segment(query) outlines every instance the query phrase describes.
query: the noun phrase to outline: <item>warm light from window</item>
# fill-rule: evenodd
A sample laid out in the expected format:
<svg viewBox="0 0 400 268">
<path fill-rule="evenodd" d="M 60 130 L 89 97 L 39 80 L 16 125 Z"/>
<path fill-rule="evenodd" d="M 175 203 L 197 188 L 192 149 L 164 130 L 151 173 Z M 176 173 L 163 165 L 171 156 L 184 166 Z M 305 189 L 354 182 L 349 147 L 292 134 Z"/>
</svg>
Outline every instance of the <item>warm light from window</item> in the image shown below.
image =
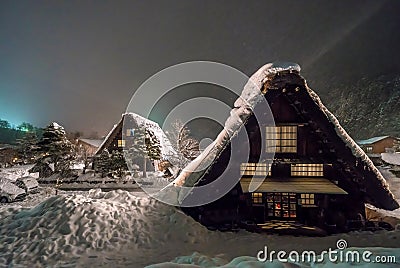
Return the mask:
<svg viewBox="0 0 400 268">
<path fill-rule="evenodd" d="M 125 147 L 125 140 L 118 140 L 118 147 Z"/>
<path fill-rule="evenodd" d="M 314 206 L 315 204 L 314 194 L 301 194 L 301 204 L 304 206 Z"/>
<path fill-rule="evenodd" d="M 242 163 L 240 167 L 240 172 L 241 176 L 270 176 L 271 174 L 270 170 L 270 166 L 265 163 Z"/>
<path fill-rule="evenodd" d="M 252 202 L 255 204 L 262 204 L 263 202 L 262 197 L 263 197 L 262 193 L 252 193 Z"/>
<path fill-rule="evenodd" d="M 317 177 L 321 177 L 324 175 L 323 172 L 323 164 L 291 164 L 291 176 L 306 176 Z"/>
<path fill-rule="evenodd" d="M 297 153 L 297 126 L 267 126 L 266 129 L 266 152 L 287 153 Z"/>
</svg>

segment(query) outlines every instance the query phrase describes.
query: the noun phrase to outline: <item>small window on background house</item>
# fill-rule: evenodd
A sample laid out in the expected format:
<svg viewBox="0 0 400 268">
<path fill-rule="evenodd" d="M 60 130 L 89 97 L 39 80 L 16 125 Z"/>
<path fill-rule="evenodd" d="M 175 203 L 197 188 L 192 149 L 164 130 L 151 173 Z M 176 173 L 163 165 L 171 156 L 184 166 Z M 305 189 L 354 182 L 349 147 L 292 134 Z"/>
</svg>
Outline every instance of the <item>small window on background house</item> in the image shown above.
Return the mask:
<svg viewBox="0 0 400 268">
<path fill-rule="evenodd" d="M 291 164 L 291 176 L 297 176 L 316 177 L 321 177 L 324 175 L 324 171 L 323 164 Z"/>
<path fill-rule="evenodd" d="M 270 170 L 270 166 L 265 163 L 242 163 L 240 167 L 240 172 L 241 176 L 270 176 L 271 174 Z"/>
<path fill-rule="evenodd" d="M 118 147 L 125 147 L 125 140 L 118 140 Z"/>
<path fill-rule="evenodd" d="M 373 147 L 371 146 L 367 146 L 366 148 L 366 152 L 369 153 L 371 153 L 373 151 Z"/>
<path fill-rule="evenodd" d="M 266 129 L 266 152 L 287 153 L 297 153 L 297 126 L 267 126 Z"/>
<path fill-rule="evenodd" d="M 252 193 L 252 203 L 255 204 L 261 204 L 263 203 L 262 196 L 263 198 L 263 194 L 261 193 Z"/>
<path fill-rule="evenodd" d="M 315 204 L 315 199 L 314 194 L 301 194 L 301 205 L 306 206 L 314 206 Z"/>
<path fill-rule="evenodd" d="M 134 135 L 134 129 L 132 128 L 128 129 L 126 129 L 126 136 L 129 137 L 133 137 Z"/>
</svg>

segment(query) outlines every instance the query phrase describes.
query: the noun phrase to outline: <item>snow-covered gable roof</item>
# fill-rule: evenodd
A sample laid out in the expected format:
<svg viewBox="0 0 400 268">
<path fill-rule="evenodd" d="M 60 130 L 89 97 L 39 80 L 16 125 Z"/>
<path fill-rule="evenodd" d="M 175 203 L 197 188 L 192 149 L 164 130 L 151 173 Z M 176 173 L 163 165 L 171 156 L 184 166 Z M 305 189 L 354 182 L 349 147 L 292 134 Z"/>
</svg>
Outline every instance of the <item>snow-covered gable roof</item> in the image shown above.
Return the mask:
<svg viewBox="0 0 400 268">
<path fill-rule="evenodd" d="M 125 113 L 122 117 L 128 116 L 134 120 L 138 126 L 143 127 L 147 130 L 151 130 L 160 142 L 161 152 L 162 158 L 167 159 L 171 156 L 177 155 L 171 144 L 169 140 L 164 132 L 158 124 L 158 123 L 143 117 L 135 113 Z"/>
<path fill-rule="evenodd" d="M 22 189 L 18 187 L 12 183 L 8 179 L 2 178 L 0 178 L 0 191 L 3 191 L 9 194 L 17 195 L 18 194 L 24 193 L 26 192 Z"/>
<path fill-rule="evenodd" d="M 123 119 L 121 119 L 118 124 L 113 125 L 112 129 L 110 131 L 106 136 L 103 141 L 100 145 L 95 153 L 96 154 L 98 154 L 102 152 L 103 151 L 106 144 L 109 140 L 112 135 L 115 131 L 118 125 L 119 126 L 121 124 Z"/>
<path fill-rule="evenodd" d="M 169 140 L 164 132 L 156 122 L 152 121 L 141 116 L 135 113 L 123 113 L 120 121 L 113 127 L 95 153 L 97 154 L 101 153 L 113 137 L 115 135 L 120 131 L 123 127 L 124 120 L 127 116 L 135 122 L 137 126 L 143 127 L 148 130 L 152 131 L 157 138 L 160 142 L 161 156 L 165 159 L 170 159 L 168 158 L 177 154 L 173 148 Z"/>
<path fill-rule="evenodd" d="M 361 145 L 368 145 L 373 144 L 380 141 L 390 137 L 391 136 L 380 136 L 376 137 L 373 137 L 368 139 L 362 140 L 358 140 L 357 143 Z"/>
<path fill-rule="evenodd" d="M 257 72 L 250 77 L 249 82 L 245 86 L 240 98 L 235 103 L 230 115 L 226 121 L 224 128 L 217 137 L 215 141 L 211 144 L 194 160 L 183 170 L 171 184 L 171 186 L 186 186 L 188 187 L 195 186 L 208 171 L 212 164 L 205 168 L 200 165 L 205 163 L 209 163 L 209 159 L 217 159 L 226 146 L 235 135 L 244 125 L 251 114 L 253 109 L 263 96 L 261 92 L 263 88 L 263 84 L 280 72 L 300 72 L 300 66 L 296 64 L 279 64 L 269 63 L 260 68 Z M 383 191 L 377 195 L 379 196 L 382 192 L 385 200 L 381 202 L 375 200 L 375 206 L 387 209 L 395 209 L 399 207 L 383 176 L 364 152 L 347 133 L 340 124 L 336 117 L 325 107 L 317 94 L 308 87 L 304 79 L 305 86 L 308 93 L 311 98 L 328 120 L 334 125 L 336 133 L 351 151 L 354 157 L 361 159 L 365 167 L 374 174 L 373 181 L 371 184 L 380 186 Z M 198 173 L 199 167 L 203 170 Z"/>
<path fill-rule="evenodd" d="M 79 139 L 79 140 L 85 143 L 94 147 L 99 148 L 103 142 L 105 140 L 99 139 L 90 139 L 83 138 Z"/>
</svg>

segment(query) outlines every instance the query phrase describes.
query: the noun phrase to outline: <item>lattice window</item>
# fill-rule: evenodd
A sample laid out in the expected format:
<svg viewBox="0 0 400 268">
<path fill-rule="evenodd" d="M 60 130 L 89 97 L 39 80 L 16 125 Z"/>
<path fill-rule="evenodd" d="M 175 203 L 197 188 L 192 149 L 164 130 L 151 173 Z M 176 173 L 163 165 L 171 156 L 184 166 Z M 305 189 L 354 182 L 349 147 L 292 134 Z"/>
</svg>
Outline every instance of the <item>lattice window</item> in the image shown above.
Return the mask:
<svg viewBox="0 0 400 268">
<path fill-rule="evenodd" d="M 122 147 L 120 148 L 125 147 L 125 140 L 118 140 L 118 147 Z"/>
<path fill-rule="evenodd" d="M 314 194 L 301 194 L 301 204 L 304 206 L 315 206 L 315 199 Z"/>
<path fill-rule="evenodd" d="M 291 164 L 291 176 L 296 176 L 317 177 L 321 177 L 325 174 L 323 174 L 324 167 L 323 169 L 323 164 Z"/>
<path fill-rule="evenodd" d="M 267 126 L 266 129 L 266 152 L 287 153 L 297 153 L 297 126 Z"/>
<path fill-rule="evenodd" d="M 270 165 L 267 165 L 267 163 L 242 163 L 240 167 L 240 172 L 241 176 L 270 176 L 271 174 L 270 169 Z"/>
<path fill-rule="evenodd" d="M 253 204 L 262 204 L 263 202 L 263 195 L 264 194 L 260 193 L 255 192 L 257 193 L 252 193 L 252 200 Z"/>
</svg>

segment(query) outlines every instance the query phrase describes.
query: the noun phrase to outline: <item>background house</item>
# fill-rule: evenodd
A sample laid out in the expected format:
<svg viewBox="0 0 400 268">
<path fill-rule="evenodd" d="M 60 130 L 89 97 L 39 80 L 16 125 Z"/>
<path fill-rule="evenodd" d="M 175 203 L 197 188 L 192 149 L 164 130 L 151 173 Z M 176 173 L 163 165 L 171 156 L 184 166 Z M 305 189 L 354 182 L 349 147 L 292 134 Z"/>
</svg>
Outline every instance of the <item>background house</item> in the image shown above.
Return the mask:
<svg viewBox="0 0 400 268">
<path fill-rule="evenodd" d="M 398 138 L 390 136 L 380 136 L 378 137 L 373 137 L 365 140 L 361 140 L 357 141 L 357 142 L 364 151 L 368 154 L 380 154 L 386 152 L 386 149 L 393 148 L 395 145 L 396 141 L 398 141 Z"/>
<path fill-rule="evenodd" d="M 87 152 L 89 156 L 93 156 L 96 152 L 100 146 L 103 142 L 103 140 L 101 139 L 91 139 L 79 138 L 76 145 L 82 148 Z"/>
</svg>

